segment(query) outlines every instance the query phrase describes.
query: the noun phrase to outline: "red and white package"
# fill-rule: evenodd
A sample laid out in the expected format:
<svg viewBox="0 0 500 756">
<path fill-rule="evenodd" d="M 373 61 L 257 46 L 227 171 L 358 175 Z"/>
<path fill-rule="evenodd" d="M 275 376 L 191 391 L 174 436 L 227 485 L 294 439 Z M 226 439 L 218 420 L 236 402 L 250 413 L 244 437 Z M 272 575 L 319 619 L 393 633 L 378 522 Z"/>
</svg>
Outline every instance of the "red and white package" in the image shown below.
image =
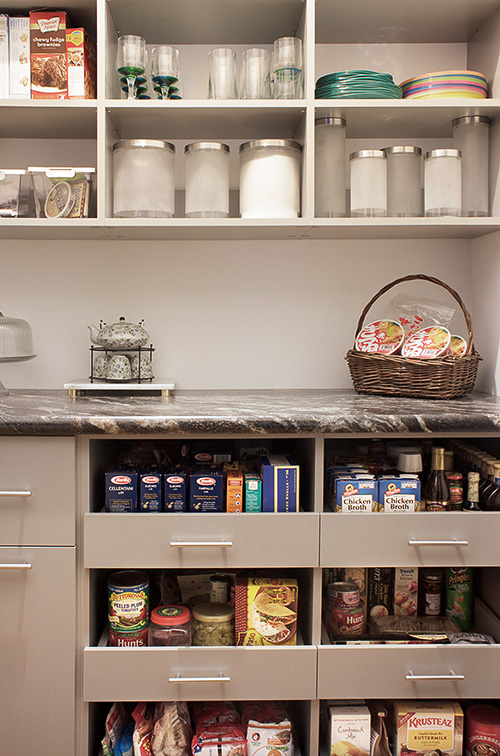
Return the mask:
<svg viewBox="0 0 500 756">
<path fill-rule="evenodd" d="M 367 352 L 374 352 L 387 355 L 396 353 L 400 348 L 404 338 L 403 328 L 395 320 L 379 320 L 371 323 L 361 329 L 356 338 L 355 346 L 358 351 Z"/>
<path fill-rule="evenodd" d="M 185 702 L 158 702 L 155 707 L 153 735 L 151 741 L 151 751 L 154 756 L 191 756 L 190 746 L 193 735 L 188 707 Z"/>
<path fill-rule="evenodd" d="M 137 704 L 132 714 L 132 716 L 136 724 L 133 736 L 133 740 L 134 756 L 152 756 L 151 745 L 154 723 L 154 713 L 150 706 L 145 701 Z"/>
<path fill-rule="evenodd" d="M 273 756 L 277 752 L 282 756 L 293 756 L 293 746 L 292 729 L 290 721 L 286 720 L 281 722 L 269 723 L 263 723 L 252 720 L 248 722 L 247 735 L 247 756 Z"/>
<path fill-rule="evenodd" d="M 193 756 L 246 756 L 246 727 L 240 724 L 230 723 L 217 723 L 206 727 L 198 732 L 193 738 L 191 748 Z"/>
<path fill-rule="evenodd" d="M 402 356 L 408 358 L 432 359 L 440 357 L 447 353 L 450 345 L 451 337 L 450 331 L 446 327 L 436 326 L 421 329 L 407 339 L 402 348 Z"/>
<path fill-rule="evenodd" d="M 117 742 L 123 729 L 129 721 L 129 717 L 122 703 L 114 703 L 111 708 L 106 718 L 105 725 L 105 735 L 102 742 L 104 752 L 108 751 L 112 754 L 114 753 Z"/>
<path fill-rule="evenodd" d="M 240 723 L 240 716 L 233 702 L 213 701 L 210 702 L 195 702 L 191 704 L 191 709 L 196 733 L 210 725 L 218 723 Z"/>
<path fill-rule="evenodd" d="M 458 335 L 452 335 L 450 341 L 449 354 L 452 356 L 462 356 L 466 354 L 467 348 L 467 343 L 464 338 Z"/>
<path fill-rule="evenodd" d="M 249 721 L 252 720 L 262 723 L 273 723 L 282 721 L 287 719 L 287 715 L 283 706 L 279 703 L 268 701 L 245 701 L 240 704 L 242 715 L 241 719 L 243 724 L 248 725 Z"/>
</svg>

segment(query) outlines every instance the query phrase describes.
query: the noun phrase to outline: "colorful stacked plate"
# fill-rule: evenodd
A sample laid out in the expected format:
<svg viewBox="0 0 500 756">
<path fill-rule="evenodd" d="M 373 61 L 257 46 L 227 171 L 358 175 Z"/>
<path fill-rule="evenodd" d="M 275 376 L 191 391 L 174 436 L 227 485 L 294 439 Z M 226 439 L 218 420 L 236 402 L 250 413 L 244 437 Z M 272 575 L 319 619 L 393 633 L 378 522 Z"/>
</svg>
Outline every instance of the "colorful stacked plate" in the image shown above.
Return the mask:
<svg viewBox="0 0 500 756">
<path fill-rule="evenodd" d="M 350 70 L 328 74 L 321 77 L 316 81 L 315 98 L 320 99 L 402 99 L 402 94 L 401 88 L 395 84 L 391 74 L 362 70 Z"/>
<path fill-rule="evenodd" d="M 464 70 L 457 70 L 453 71 L 444 71 L 425 74 L 408 79 L 400 84 L 404 99 L 434 99 L 446 97 L 463 97 L 471 99 L 480 99 L 488 97 L 488 85 L 485 76 L 479 72 Z"/>
</svg>

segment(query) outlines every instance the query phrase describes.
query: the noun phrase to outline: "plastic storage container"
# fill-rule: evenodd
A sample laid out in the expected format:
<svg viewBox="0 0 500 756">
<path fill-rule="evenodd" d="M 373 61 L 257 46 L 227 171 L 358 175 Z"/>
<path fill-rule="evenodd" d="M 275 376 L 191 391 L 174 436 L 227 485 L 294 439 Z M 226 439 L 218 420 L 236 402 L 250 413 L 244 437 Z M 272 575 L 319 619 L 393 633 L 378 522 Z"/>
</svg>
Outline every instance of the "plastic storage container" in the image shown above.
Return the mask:
<svg viewBox="0 0 500 756">
<path fill-rule="evenodd" d="M 186 217 L 197 218 L 221 218 L 228 217 L 229 213 L 229 149 L 228 145 L 216 142 L 197 142 L 185 146 L 185 211 Z"/>
<path fill-rule="evenodd" d="M 162 140 L 148 140 L 135 139 L 131 140 L 123 140 L 114 144 L 113 148 L 114 168 L 114 184 L 113 211 L 114 217 L 127 217 L 158 218 L 173 217 L 175 210 L 175 177 L 174 162 L 175 148 L 173 144 Z"/>
<path fill-rule="evenodd" d="M 315 120 L 315 216 L 320 217 L 346 217 L 346 120 L 339 117 L 326 117 Z"/>
<path fill-rule="evenodd" d="M 300 199 L 301 145 L 297 141 L 281 139 L 265 139 L 246 142 L 240 145 L 240 213 L 242 218 L 297 218 L 300 213 Z"/>
<path fill-rule="evenodd" d="M 27 217 L 34 214 L 33 198 L 33 194 L 29 175 L 27 170 L 23 169 L 0 169 L 0 218 L 4 218 Z"/>
<path fill-rule="evenodd" d="M 95 187 L 96 173 L 95 168 L 87 167 L 29 167 L 27 172 L 31 175 L 36 217 L 54 219 L 96 217 L 96 196 Z"/>
</svg>

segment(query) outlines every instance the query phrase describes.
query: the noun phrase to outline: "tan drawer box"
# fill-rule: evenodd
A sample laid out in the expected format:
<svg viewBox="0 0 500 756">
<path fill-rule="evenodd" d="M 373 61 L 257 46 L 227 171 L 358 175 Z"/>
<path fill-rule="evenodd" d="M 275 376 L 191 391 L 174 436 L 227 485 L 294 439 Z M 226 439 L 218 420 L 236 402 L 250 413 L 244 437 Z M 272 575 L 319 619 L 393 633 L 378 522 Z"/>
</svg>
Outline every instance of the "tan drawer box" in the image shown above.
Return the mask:
<svg viewBox="0 0 500 756">
<path fill-rule="evenodd" d="M 498 534 L 500 526 L 500 514 L 494 512 L 486 513 L 452 512 L 438 513 L 422 512 L 411 514 L 373 513 L 361 514 L 325 513 L 321 515 L 320 562 L 323 567 L 349 566 L 439 566 L 448 565 L 489 566 L 498 562 Z"/>
<path fill-rule="evenodd" d="M 57 438 L 1 437 L 0 445 L 0 543 L 4 545 L 75 545 L 75 454 L 73 438 Z"/>
<path fill-rule="evenodd" d="M 84 518 L 84 562 L 86 568 L 194 568 L 295 567 L 318 567 L 319 533 L 319 513 L 306 513 L 292 514 L 192 514 L 188 513 L 170 514 L 147 514 L 87 513 Z"/>
<path fill-rule="evenodd" d="M 84 701 L 115 701 L 160 700 L 209 700 L 312 699 L 316 697 L 316 671 L 317 649 L 311 646 L 277 648 L 234 647 L 200 648 L 125 648 L 87 647 L 84 651 Z M 181 678 L 195 678 L 183 682 Z"/>
</svg>

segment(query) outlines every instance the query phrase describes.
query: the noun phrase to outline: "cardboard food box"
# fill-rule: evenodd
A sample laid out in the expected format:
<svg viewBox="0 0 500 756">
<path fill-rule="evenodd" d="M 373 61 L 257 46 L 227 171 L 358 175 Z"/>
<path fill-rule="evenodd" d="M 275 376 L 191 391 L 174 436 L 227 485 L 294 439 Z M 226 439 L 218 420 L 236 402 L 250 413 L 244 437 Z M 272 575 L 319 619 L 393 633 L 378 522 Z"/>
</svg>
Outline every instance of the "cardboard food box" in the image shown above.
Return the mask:
<svg viewBox="0 0 500 756">
<path fill-rule="evenodd" d="M 464 727 L 463 712 L 457 701 L 421 701 L 403 700 L 394 702 L 394 708 L 396 731 L 395 756 L 422 756 L 431 752 L 437 751 L 448 756 L 461 756 L 463 745 L 463 733 Z"/>
<path fill-rule="evenodd" d="M 68 99 L 95 99 L 97 95 L 96 86 L 97 63 L 96 44 L 83 28 L 72 28 L 66 30 L 66 49 L 67 65 Z"/>
<path fill-rule="evenodd" d="M 387 512 L 411 512 L 420 511 L 420 481 L 417 475 L 408 474 L 399 476 L 383 476 L 379 478 L 379 500 L 382 511 Z"/>
<path fill-rule="evenodd" d="M 226 473 L 226 512 L 239 513 L 243 511 L 244 491 L 244 481 L 243 472 L 239 469 L 228 469 Z"/>
<path fill-rule="evenodd" d="M 162 512 L 162 492 L 163 474 L 161 468 L 154 465 L 144 467 L 140 475 L 139 482 L 139 512 Z"/>
<path fill-rule="evenodd" d="M 221 465 L 201 465 L 192 469 L 190 477 L 190 512 L 224 512 L 223 472 Z"/>
<path fill-rule="evenodd" d="M 125 468 L 114 468 L 105 473 L 105 511 L 122 513 L 127 512 L 138 512 L 138 488 L 139 470 L 135 468 L 123 467 Z"/>
<path fill-rule="evenodd" d="M 7 98 L 9 97 L 9 18 L 7 14 L 0 14 L 0 99 Z"/>
<path fill-rule="evenodd" d="M 346 513 L 356 513 L 377 511 L 378 507 L 378 482 L 373 475 L 363 474 L 365 475 L 354 475 L 340 476 L 335 479 L 334 511 Z"/>
<path fill-rule="evenodd" d="M 31 11 L 29 15 L 30 21 L 30 55 L 31 77 L 31 98 L 36 99 L 66 99 L 68 94 L 67 81 L 66 42 L 67 14 L 63 11 L 58 11 L 47 9 L 42 11 Z"/>
<path fill-rule="evenodd" d="M 178 465 L 165 471 L 164 478 L 164 512 L 185 512 L 187 509 L 187 470 L 185 466 Z"/>
<path fill-rule="evenodd" d="M 236 582 L 235 595 L 235 629 L 236 645 L 266 646 L 287 645 L 295 645 L 297 628 L 298 585 L 296 579 L 264 578 L 238 578 Z"/>
<path fill-rule="evenodd" d="M 30 99 L 31 95 L 30 50 L 30 24 L 28 16 L 20 17 L 16 17 L 10 16 L 9 21 L 9 78 L 10 92 L 9 97 L 12 99 Z"/>
<path fill-rule="evenodd" d="M 260 470 L 262 481 L 262 512 L 299 512 L 299 467 L 289 455 L 271 454 L 260 458 Z"/>
<path fill-rule="evenodd" d="M 417 614 L 418 580 L 418 567 L 397 567 L 394 573 L 394 615 L 412 616 Z"/>
<path fill-rule="evenodd" d="M 371 718 L 369 709 L 366 705 L 348 706 L 331 705 L 328 710 L 329 716 L 330 748 L 330 756 L 370 756 Z"/>
<path fill-rule="evenodd" d="M 245 512 L 262 512 L 262 482 L 260 476 L 255 472 L 249 471 L 244 473 L 245 497 Z"/>
</svg>

